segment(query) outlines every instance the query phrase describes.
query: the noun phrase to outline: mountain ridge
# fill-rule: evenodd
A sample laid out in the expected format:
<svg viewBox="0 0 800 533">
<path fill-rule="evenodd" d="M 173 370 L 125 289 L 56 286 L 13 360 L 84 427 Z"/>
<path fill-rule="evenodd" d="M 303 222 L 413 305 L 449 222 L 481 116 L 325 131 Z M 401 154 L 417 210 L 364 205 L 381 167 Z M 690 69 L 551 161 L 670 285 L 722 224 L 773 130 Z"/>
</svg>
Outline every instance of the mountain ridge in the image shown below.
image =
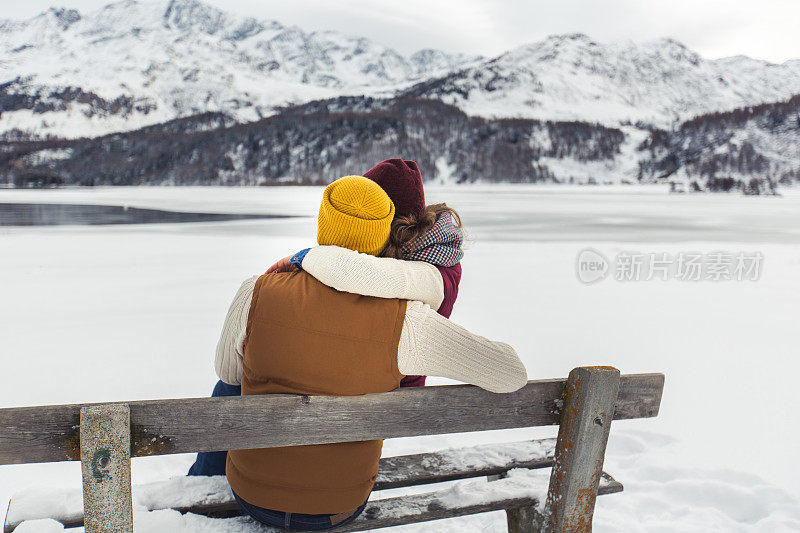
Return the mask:
<svg viewBox="0 0 800 533">
<path fill-rule="evenodd" d="M 273 113 L 276 107 L 344 94 L 365 94 L 395 87 L 475 58 L 424 49 L 406 58 L 390 48 L 361 37 L 351 37 L 335 32 L 306 32 L 295 26 L 285 26 L 277 22 L 229 14 L 196 0 L 163 0 L 151 1 L 121 0 L 86 14 L 64 8 L 52 8 L 30 19 L 0 24 L 0 58 L 0 84 L 14 81 L 13 94 L 51 94 L 68 89 L 84 91 L 105 99 L 125 98 L 144 102 L 148 111 L 115 116 L 87 116 L 79 102 L 46 116 L 28 109 L 9 109 L 0 103 L 0 131 L 18 129 L 69 137 L 101 134 L 138 127 L 207 111 L 224 111 L 243 121 L 255 120 Z"/>
<path fill-rule="evenodd" d="M 409 95 L 439 99 L 458 106 L 469 114 L 496 117 L 513 115 L 527 118 L 595 121 L 606 124 L 645 122 L 661 127 L 701 114 L 785 99 L 800 91 L 800 63 L 788 62 L 776 64 L 745 58 L 733 58 L 726 61 L 705 59 L 674 39 L 665 38 L 640 44 L 626 42 L 603 45 L 582 34 L 554 35 L 534 43 L 529 43 L 465 69 L 438 78 L 426 80 L 403 92 Z"/>
<path fill-rule="evenodd" d="M 800 91 L 800 59 L 775 64 L 742 56 L 713 60 L 705 59 L 675 39 L 663 38 L 638 44 L 633 42 L 601 43 L 581 33 L 554 35 L 489 58 L 422 49 L 408 56 L 368 39 L 332 31 L 305 32 L 299 27 L 229 13 L 197 0 L 121 0 L 86 13 L 64 7 L 52 8 L 26 20 L 0 22 L 0 59 L 0 84 L 17 100 L 56 99 L 61 92 L 84 92 L 105 100 L 136 101 L 140 107 L 101 113 L 80 101 L 69 101 L 57 109 L 34 105 L 12 108 L 0 98 L 0 133 L 18 130 L 69 137 L 101 135 L 210 111 L 228 113 L 241 122 L 259 120 L 285 106 L 345 95 L 387 96 L 396 95 L 438 99 L 461 108 L 470 115 L 489 118 L 520 117 L 548 120 L 581 120 L 612 125 L 641 122 L 660 127 L 701 114 L 785 99 Z"/>
</svg>

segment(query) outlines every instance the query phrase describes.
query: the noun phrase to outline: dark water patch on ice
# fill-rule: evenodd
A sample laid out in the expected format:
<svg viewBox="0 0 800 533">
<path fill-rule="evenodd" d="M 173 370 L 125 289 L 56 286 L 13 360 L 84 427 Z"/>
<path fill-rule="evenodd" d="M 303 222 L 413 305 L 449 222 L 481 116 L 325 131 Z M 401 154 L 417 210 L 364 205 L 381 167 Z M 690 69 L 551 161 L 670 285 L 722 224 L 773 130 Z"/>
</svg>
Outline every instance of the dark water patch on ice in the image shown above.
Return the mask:
<svg viewBox="0 0 800 533">
<path fill-rule="evenodd" d="M 237 220 L 260 219 L 293 218 L 293 215 L 267 214 L 240 214 L 183 212 L 109 205 L 61 204 L 45 203 L 0 203 L 0 226 L 37 226 L 60 225 L 98 225 L 215 222 Z"/>
</svg>

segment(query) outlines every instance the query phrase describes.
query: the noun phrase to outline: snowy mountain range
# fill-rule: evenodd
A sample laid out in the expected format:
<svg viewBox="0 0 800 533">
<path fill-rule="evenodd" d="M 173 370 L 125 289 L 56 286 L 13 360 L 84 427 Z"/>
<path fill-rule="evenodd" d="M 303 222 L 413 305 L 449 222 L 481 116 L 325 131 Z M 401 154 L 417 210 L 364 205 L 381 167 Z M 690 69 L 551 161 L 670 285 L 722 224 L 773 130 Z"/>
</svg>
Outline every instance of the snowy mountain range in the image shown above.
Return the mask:
<svg viewBox="0 0 800 533">
<path fill-rule="evenodd" d="M 120 1 L 84 15 L 75 10 L 53 8 L 27 21 L 0 21 L 0 83 L 4 83 L 0 98 L 18 100 L 0 108 L 0 132 L 16 128 L 68 137 L 89 136 L 130 129 L 208 111 L 222 111 L 241 121 L 252 121 L 274 113 L 278 107 L 345 94 L 373 94 L 406 86 L 410 83 L 459 68 L 474 58 L 432 50 L 422 50 L 408 57 L 368 39 L 346 36 L 336 32 L 305 32 L 296 27 L 229 14 L 195 0 Z"/>
<path fill-rule="evenodd" d="M 0 20 L 0 183 L 268 183 L 274 181 L 325 182 L 333 170 L 362 163 L 363 155 L 401 154 L 419 159 L 429 178 L 458 181 L 493 180 L 598 183 L 679 179 L 697 189 L 717 190 L 719 179 L 732 179 L 740 190 L 772 191 L 775 183 L 792 184 L 800 177 L 800 153 L 784 149 L 796 140 L 796 95 L 800 94 L 800 59 L 776 64 L 740 56 L 709 61 L 671 38 L 642 43 L 599 43 L 582 34 L 556 35 L 489 59 L 428 49 L 406 56 L 376 42 L 335 32 L 305 32 L 299 28 L 230 14 L 195 0 L 123 0 L 86 14 L 71 9 L 53 8 L 25 21 Z M 194 177 L 174 164 L 187 154 L 159 153 L 158 134 L 175 135 L 175 147 L 209 150 L 208 138 L 222 143 L 208 154 L 207 169 Z M 123 179 L 110 173 L 93 174 L 81 158 L 95 160 L 111 149 L 119 151 L 109 161 L 129 166 Z M 319 151 L 259 132 L 257 128 L 274 128 L 315 145 Z M 719 114 L 748 115 L 752 106 L 761 106 L 759 120 L 721 120 Z M 330 134 L 331 123 L 338 123 L 343 141 Z M 253 138 L 276 144 L 268 151 Z M 419 139 L 437 144 L 438 154 Z M 437 123 L 451 124 L 445 133 Z"/>
<path fill-rule="evenodd" d="M 475 116 L 597 121 L 609 125 L 642 121 L 665 128 L 674 121 L 709 112 L 781 100 L 800 92 L 800 60 L 777 65 L 742 57 L 708 61 L 674 40 L 664 39 L 642 44 L 624 43 L 600 44 L 581 34 L 553 36 L 488 59 L 424 49 L 408 57 L 372 41 L 335 32 L 305 32 L 299 28 L 230 14 L 195 0 L 121 1 L 84 15 L 73 9 L 52 9 L 25 21 L 0 21 L 0 80 L 4 100 L 17 100 L 0 108 L 0 132 L 18 129 L 69 137 L 90 136 L 135 128 L 208 111 L 226 112 L 239 121 L 252 121 L 275 113 L 282 106 L 343 95 L 385 96 L 398 93 L 442 100 Z"/>
<path fill-rule="evenodd" d="M 741 56 L 708 61 L 673 39 L 662 39 L 641 44 L 629 42 L 601 44 L 582 34 L 552 36 L 542 41 L 517 48 L 495 58 L 484 60 L 453 73 L 422 83 L 403 93 L 422 97 L 439 99 L 457 106 L 469 114 L 480 116 L 515 116 L 541 119 L 594 121 L 609 125 L 642 122 L 666 128 L 670 123 L 697 115 L 785 99 L 800 92 L 800 60 L 774 64 Z"/>
</svg>

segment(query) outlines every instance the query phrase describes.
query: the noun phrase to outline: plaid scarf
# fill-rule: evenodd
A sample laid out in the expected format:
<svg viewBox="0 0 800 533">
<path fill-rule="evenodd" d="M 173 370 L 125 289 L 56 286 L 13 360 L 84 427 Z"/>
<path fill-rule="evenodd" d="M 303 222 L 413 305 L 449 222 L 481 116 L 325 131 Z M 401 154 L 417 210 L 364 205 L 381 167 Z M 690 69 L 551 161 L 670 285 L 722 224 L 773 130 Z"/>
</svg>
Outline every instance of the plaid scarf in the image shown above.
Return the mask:
<svg viewBox="0 0 800 533">
<path fill-rule="evenodd" d="M 444 267 L 450 267 L 459 263 L 464 255 L 461 249 L 464 237 L 463 230 L 454 224 L 450 214 L 445 211 L 439 218 L 433 227 L 420 237 L 402 247 L 401 252 L 405 259 L 422 261 Z"/>
</svg>

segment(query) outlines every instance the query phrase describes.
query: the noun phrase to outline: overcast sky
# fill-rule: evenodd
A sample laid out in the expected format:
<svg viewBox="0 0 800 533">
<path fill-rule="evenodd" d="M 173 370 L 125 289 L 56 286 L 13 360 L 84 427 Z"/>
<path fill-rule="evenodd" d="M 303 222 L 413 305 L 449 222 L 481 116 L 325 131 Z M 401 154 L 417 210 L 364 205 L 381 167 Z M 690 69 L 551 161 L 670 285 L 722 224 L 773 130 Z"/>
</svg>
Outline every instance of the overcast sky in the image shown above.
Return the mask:
<svg viewBox="0 0 800 533">
<path fill-rule="evenodd" d="M 672 36 L 704 56 L 712 58 L 741 54 L 777 62 L 800 57 L 800 0 L 401 0 L 205 0 L 211 4 L 232 11 L 260 18 L 270 18 L 308 30 L 334 29 L 350 34 L 368 37 L 406 54 L 425 47 L 490 56 L 555 33 L 582 32 L 601 42 L 630 39 L 640 41 Z M 3 17 L 28 18 L 54 4 L 86 11 L 105 5 L 109 0 L 1 0 Z"/>
</svg>

